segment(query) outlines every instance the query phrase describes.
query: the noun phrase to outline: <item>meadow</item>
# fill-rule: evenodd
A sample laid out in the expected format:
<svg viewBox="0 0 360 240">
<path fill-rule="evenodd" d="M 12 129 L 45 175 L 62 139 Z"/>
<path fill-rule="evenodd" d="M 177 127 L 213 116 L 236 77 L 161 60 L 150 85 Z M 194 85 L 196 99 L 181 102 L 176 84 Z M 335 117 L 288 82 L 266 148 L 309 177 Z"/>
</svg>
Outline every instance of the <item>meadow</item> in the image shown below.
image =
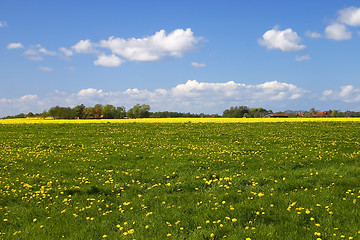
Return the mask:
<svg viewBox="0 0 360 240">
<path fill-rule="evenodd" d="M 332 119 L 268 119 L 248 120 L 230 119 L 96 120 L 0 120 L 0 239 L 192 239 L 360 239 L 360 119 Z"/>
</svg>

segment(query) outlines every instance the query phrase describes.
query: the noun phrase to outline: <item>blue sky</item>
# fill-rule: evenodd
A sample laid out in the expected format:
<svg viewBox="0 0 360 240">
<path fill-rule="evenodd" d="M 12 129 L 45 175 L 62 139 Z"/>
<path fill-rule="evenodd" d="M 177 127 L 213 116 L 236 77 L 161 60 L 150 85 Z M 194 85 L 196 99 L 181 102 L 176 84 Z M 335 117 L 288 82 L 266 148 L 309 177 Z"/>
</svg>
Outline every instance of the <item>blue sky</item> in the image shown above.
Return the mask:
<svg viewBox="0 0 360 240">
<path fill-rule="evenodd" d="M 276 111 L 285 110 L 308 110 L 312 107 L 321 110 L 335 109 L 360 111 L 359 55 L 360 27 L 360 5 L 358 1 L 217 1 L 213 0 L 201 1 L 90 1 L 39 1 L 0 0 L 0 117 L 23 112 L 40 112 L 53 106 L 74 106 L 82 103 L 88 106 L 98 103 L 124 106 L 128 109 L 137 103 L 148 103 L 153 111 L 168 111 L 219 113 L 231 106 L 244 105 L 251 107 L 262 107 Z"/>
</svg>

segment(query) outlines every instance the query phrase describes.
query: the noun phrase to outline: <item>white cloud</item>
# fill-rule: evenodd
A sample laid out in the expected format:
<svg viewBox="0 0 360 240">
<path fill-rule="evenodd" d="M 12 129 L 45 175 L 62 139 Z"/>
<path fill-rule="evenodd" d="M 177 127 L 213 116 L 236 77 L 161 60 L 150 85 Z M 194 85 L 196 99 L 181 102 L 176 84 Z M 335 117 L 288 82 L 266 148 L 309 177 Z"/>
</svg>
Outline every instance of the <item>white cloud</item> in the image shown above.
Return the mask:
<svg viewBox="0 0 360 240">
<path fill-rule="evenodd" d="M 24 46 L 20 43 L 10 43 L 9 45 L 8 43 L 7 49 L 13 49 L 24 48 Z"/>
<path fill-rule="evenodd" d="M 28 59 L 35 61 L 39 61 L 43 60 L 43 56 L 45 55 L 50 56 L 55 56 L 58 54 L 54 51 L 49 51 L 43 47 L 39 44 L 32 46 L 24 52 L 24 55 L 28 56 Z"/>
<path fill-rule="evenodd" d="M 71 47 L 76 53 L 86 53 L 84 54 L 93 53 L 97 54 L 97 49 L 96 51 L 95 46 L 89 39 L 85 40 L 80 40 L 78 43 Z"/>
<path fill-rule="evenodd" d="M 268 49 L 279 49 L 286 52 L 293 51 L 299 51 L 304 49 L 307 47 L 306 46 L 299 43 L 303 40 L 290 28 L 288 28 L 282 31 L 276 26 L 271 30 L 268 30 L 268 31 L 264 33 L 262 38 L 258 39 L 258 43 L 263 46 L 264 46 Z"/>
<path fill-rule="evenodd" d="M 196 49 L 199 42 L 201 41 L 202 37 L 196 37 L 190 28 L 186 29 L 177 29 L 167 34 L 165 30 L 161 30 L 150 36 L 139 38 L 129 38 L 129 39 L 110 37 L 106 40 L 102 40 L 96 44 L 89 39 L 81 40 L 69 48 L 63 47 L 59 47 L 59 52 L 66 61 L 69 57 L 75 54 L 93 54 L 97 56 L 97 59 L 93 61 L 94 65 L 108 67 L 116 67 L 120 66 L 126 61 L 159 61 L 171 57 L 181 58 L 185 53 Z M 30 60 L 37 61 L 42 61 L 45 55 L 52 56 L 57 55 L 57 52 L 47 50 L 39 44 L 27 48 L 24 53 Z M 8 49 L 20 48 L 20 43 L 12 43 L 8 45 Z M 196 66 L 204 66 L 201 63 Z M 111 51 L 111 54 L 105 53 Z M 195 66 L 196 62 L 192 65 Z"/>
<path fill-rule="evenodd" d="M 75 95 L 71 96 L 72 100 L 69 102 L 78 102 L 86 100 L 94 104 L 98 101 L 105 103 L 120 104 L 130 106 L 139 102 L 148 103 L 156 110 L 183 111 L 207 111 L 211 112 L 211 109 L 218 108 L 222 109 L 229 104 L 237 104 L 240 102 L 243 104 L 268 104 L 269 102 L 290 101 L 301 98 L 309 92 L 294 85 L 275 81 L 257 85 L 251 85 L 236 83 L 232 81 L 225 83 L 209 83 L 199 82 L 195 80 L 189 80 L 184 84 L 180 84 L 170 89 L 155 89 L 154 91 L 134 89 L 128 89 L 123 92 L 105 92 L 101 90 L 91 88 L 82 90 Z"/>
<path fill-rule="evenodd" d="M 347 29 L 347 26 L 351 26 L 353 27 L 360 26 L 360 8 L 353 7 L 349 7 L 338 11 L 338 15 L 337 19 L 333 20 L 333 22 L 325 28 L 324 35 L 326 38 L 338 41 L 348 40 L 352 38 L 352 32 Z M 314 32 L 307 32 L 306 35 L 310 37 L 317 38 L 322 37 L 322 35 L 318 33 Z"/>
<path fill-rule="evenodd" d="M 360 8 L 357 8 L 352 6 L 341 10 L 337 13 L 339 13 L 338 20 L 340 22 L 346 24 L 350 26 L 360 26 Z"/>
<path fill-rule="evenodd" d="M 297 56 L 295 57 L 295 61 L 299 61 L 297 62 L 303 61 L 307 61 L 311 59 L 312 58 L 308 55 L 303 55 L 301 56 Z"/>
<path fill-rule="evenodd" d="M 195 37 L 190 28 L 185 30 L 181 29 L 177 29 L 167 35 L 165 30 L 161 30 L 153 35 L 148 37 L 140 38 L 133 38 L 127 39 L 110 37 L 108 40 L 101 40 L 99 46 L 101 47 L 110 49 L 113 53 L 130 61 L 158 61 L 168 56 L 178 57 L 182 57 L 184 53 L 192 50 L 196 48 L 196 44 L 200 41 L 201 38 Z"/>
<path fill-rule="evenodd" d="M 77 94 L 77 96 L 84 97 L 92 97 L 97 95 L 101 95 L 102 91 L 103 90 L 99 90 L 92 88 L 87 88 L 89 89 L 84 89 L 80 90 Z"/>
<path fill-rule="evenodd" d="M 54 51 L 49 51 L 42 47 L 41 47 L 38 49 L 39 53 L 46 55 L 53 56 L 57 55 L 56 54 L 56 52 Z"/>
<path fill-rule="evenodd" d="M 43 110 L 44 104 L 40 98 L 35 94 L 30 94 L 17 98 L 0 98 L 0 107 L 2 116 L 19 114 L 20 113 L 27 113 L 31 111 L 36 112 L 34 111 L 38 111 L 40 112 Z"/>
<path fill-rule="evenodd" d="M 8 24 L 4 21 L 0 21 L 0 29 L 2 27 L 6 27 L 7 25 Z"/>
<path fill-rule="evenodd" d="M 191 65 L 195 67 L 204 67 L 207 65 L 204 63 L 192 62 Z"/>
<path fill-rule="evenodd" d="M 323 36 L 320 34 L 321 33 L 308 31 L 304 34 L 308 37 L 313 38 L 320 38 Z"/>
<path fill-rule="evenodd" d="M 349 103 L 360 103 L 360 88 L 355 88 L 354 86 L 350 85 L 345 85 L 347 86 L 342 86 L 339 91 L 329 90 L 325 90 L 322 95 L 322 100 L 338 100 Z"/>
<path fill-rule="evenodd" d="M 111 67 L 117 67 L 121 65 L 124 61 L 118 57 L 113 54 L 108 56 L 104 55 L 100 55 L 97 60 L 94 61 L 94 65 L 98 66 Z"/>
<path fill-rule="evenodd" d="M 49 72 L 53 71 L 53 68 L 45 66 L 41 66 L 40 65 L 39 70 L 45 72 Z"/>
<path fill-rule="evenodd" d="M 108 104 L 130 108 L 137 103 L 145 103 L 151 106 L 152 111 L 162 111 L 195 112 L 220 113 L 230 106 L 241 105 L 266 107 L 271 107 L 302 100 L 309 96 L 309 92 L 292 84 L 284 83 L 276 81 L 266 82 L 262 84 L 252 85 L 230 81 L 225 83 L 215 83 L 199 82 L 195 80 L 190 80 L 183 84 L 179 84 L 169 89 L 156 89 L 152 91 L 144 89 L 128 89 L 124 91 L 106 91 L 99 89 L 91 88 L 83 89 L 75 93 L 67 93 L 56 91 L 43 98 L 36 97 L 22 97 L 23 99 L 28 98 L 27 104 L 34 107 L 30 111 L 37 112 L 41 112 L 44 110 L 57 105 L 62 106 L 75 106 L 82 103 L 88 106 L 92 106 L 97 103 Z M 0 109 L 9 109 L 1 113 L 5 115 L 16 114 L 21 110 L 16 106 L 24 103 L 19 99 L 2 99 L 0 102 Z M 14 108 L 10 110 L 9 105 Z"/>
<path fill-rule="evenodd" d="M 22 102 L 33 101 L 38 99 L 38 96 L 37 95 L 33 95 L 29 94 L 30 95 L 25 95 L 19 98 L 20 101 Z"/>
<path fill-rule="evenodd" d="M 71 50 L 64 47 L 62 47 L 58 49 L 66 56 L 69 57 L 73 55 L 73 52 Z"/>
<path fill-rule="evenodd" d="M 337 23 L 335 23 L 326 27 L 325 32 L 325 36 L 330 39 L 336 40 L 338 41 L 347 40 L 351 39 L 352 35 L 352 33 L 348 31 L 345 25 Z"/>
</svg>

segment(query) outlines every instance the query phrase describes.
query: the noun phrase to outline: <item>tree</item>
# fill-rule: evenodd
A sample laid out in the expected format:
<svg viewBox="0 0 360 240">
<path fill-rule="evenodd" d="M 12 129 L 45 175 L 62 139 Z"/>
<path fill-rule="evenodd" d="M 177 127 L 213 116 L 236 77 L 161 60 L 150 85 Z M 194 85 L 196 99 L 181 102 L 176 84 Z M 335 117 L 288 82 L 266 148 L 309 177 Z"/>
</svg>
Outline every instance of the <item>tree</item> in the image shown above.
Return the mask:
<svg viewBox="0 0 360 240">
<path fill-rule="evenodd" d="M 74 118 L 73 112 L 71 108 L 69 107 L 64 107 L 57 106 L 50 108 L 50 110 L 48 112 L 49 115 L 57 119 L 69 119 Z"/>
<path fill-rule="evenodd" d="M 245 112 L 244 116 L 246 115 L 250 116 L 248 117 L 255 117 L 255 118 L 259 117 L 263 117 L 269 113 L 266 109 L 262 108 L 252 108 L 250 109 L 249 109 L 247 114 Z"/>
<path fill-rule="evenodd" d="M 110 104 L 106 105 L 102 108 L 102 112 L 103 118 L 108 119 L 114 119 L 116 117 L 117 113 L 117 112 L 116 108 L 112 105 L 108 105 Z"/>
<path fill-rule="evenodd" d="M 94 113 L 94 118 L 101 118 L 102 114 L 102 110 L 103 106 L 100 104 L 96 104 L 93 109 Z"/>
<path fill-rule="evenodd" d="M 137 104 L 127 112 L 127 116 L 131 118 L 146 118 L 150 116 L 150 106 L 145 104 L 139 105 L 141 104 Z"/>
<path fill-rule="evenodd" d="M 85 107 L 84 104 L 80 104 L 82 105 L 78 105 L 73 108 L 73 113 L 75 117 L 80 119 L 84 117 L 84 111 Z"/>
<path fill-rule="evenodd" d="M 246 106 L 241 106 L 237 107 L 230 107 L 230 109 L 226 109 L 223 113 L 223 117 L 228 117 L 233 118 L 231 117 L 239 118 L 243 117 L 245 113 L 248 113 L 249 111 L 248 107 Z"/>
<path fill-rule="evenodd" d="M 120 119 L 124 118 L 125 116 L 126 118 L 126 112 L 125 107 L 121 106 L 122 107 L 117 107 L 116 110 L 116 114 L 115 118 Z"/>
</svg>

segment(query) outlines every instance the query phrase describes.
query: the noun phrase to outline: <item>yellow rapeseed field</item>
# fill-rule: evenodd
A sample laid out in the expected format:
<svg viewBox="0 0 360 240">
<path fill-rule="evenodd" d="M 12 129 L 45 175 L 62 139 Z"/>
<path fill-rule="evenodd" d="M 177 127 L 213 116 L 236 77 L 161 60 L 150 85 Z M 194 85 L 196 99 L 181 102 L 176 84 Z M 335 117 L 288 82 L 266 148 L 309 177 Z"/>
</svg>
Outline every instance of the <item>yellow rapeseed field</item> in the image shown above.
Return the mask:
<svg viewBox="0 0 360 240">
<path fill-rule="evenodd" d="M 0 119 L 0 124 L 36 124 L 59 123 L 135 123 L 133 122 L 140 123 L 184 123 L 188 122 L 195 123 L 246 123 L 269 122 L 320 122 L 324 121 L 329 122 L 337 122 L 341 121 L 352 122 L 359 122 L 360 118 L 155 118 L 133 119 L 83 119 L 79 120 L 51 119 L 30 119 L 20 118 L 18 119 Z"/>
</svg>

